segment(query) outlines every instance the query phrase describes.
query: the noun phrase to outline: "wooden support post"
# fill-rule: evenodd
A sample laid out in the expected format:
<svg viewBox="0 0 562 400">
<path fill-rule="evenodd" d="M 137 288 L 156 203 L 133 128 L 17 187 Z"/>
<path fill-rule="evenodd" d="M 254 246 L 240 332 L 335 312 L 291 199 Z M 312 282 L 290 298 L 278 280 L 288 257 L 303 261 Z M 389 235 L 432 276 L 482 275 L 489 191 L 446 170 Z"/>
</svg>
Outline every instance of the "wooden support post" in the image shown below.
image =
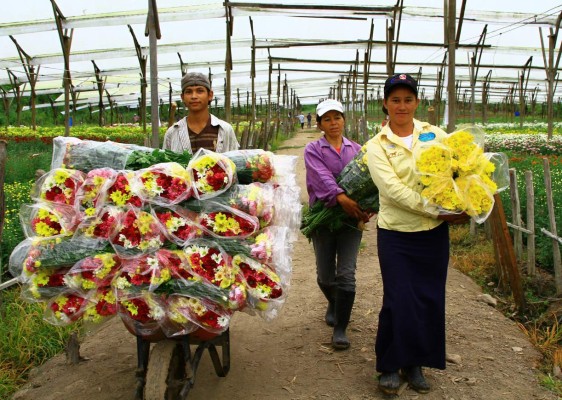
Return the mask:
<svg viewBox="0 0 562 400">
<path fill-rule="evenodd" d="M 519 195 L 517 182 L 516 171 L 514 168 L 509 168 L 510 188 L 511 206 L 512 212 L 512 222 L 516 227 L 521 227 L 520 203 L 519 199 Z M 514 238 L 514 248 L 517 261 L 522 259 L 522 232 L 516 229 L 513 234 Z"/>
<path fill-rule="evenodd" d="M 512 293 L 514 301 L 519 311 L 523 311 L 526 307 L 524 294 L 520 275 L 516 260 L 514 251 L 505 216 L 503 205 L 499 194 L 494 195 L 495 204 L 489 218 L 492 230 L 492 234 L 494 245 L 496 261 L 507 276 Z"/>
<path fill-rule="evenodd" d="M 526 193 L 526 197 L 527 201 L 526 205 L 527 215 L 526 217 L 527 221 L 527 229 L 534 233 L 527 235 L 527 272 L 530 277 L 536 276 L 536 269 L 535 236 L 535 229 L 534 206 L 535 198 L 534 193 L 533 176 L 532 171 L 525 171 Z"/>
<path fill-rule="evenodd" d="M 549 162 L 548 158 L 543 157 L 544 179 L 547 202 L 547 206 L 550 225 L 550 233 L 553 237 L 552 239 L 554 272 L 557 295 L 562 295 L 562 266 L 560 250 L 560 246 L 558 242 L 554 237 L 557 237 L 557 231 L 554 206 L 552 191 L 552 186 Z"/>
</svg>

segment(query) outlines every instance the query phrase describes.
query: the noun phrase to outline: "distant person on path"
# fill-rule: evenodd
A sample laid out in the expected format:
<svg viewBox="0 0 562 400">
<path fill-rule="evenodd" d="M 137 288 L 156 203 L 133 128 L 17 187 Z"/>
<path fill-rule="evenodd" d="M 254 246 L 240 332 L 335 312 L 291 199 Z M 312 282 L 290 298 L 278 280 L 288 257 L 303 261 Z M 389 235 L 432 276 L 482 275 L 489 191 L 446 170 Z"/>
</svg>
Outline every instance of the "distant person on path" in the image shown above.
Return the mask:
<svg viewBox="0 0 562 400">
<path fill-rule="evenodd" d="M 306 117 L 307 121 L 307 128 L 311 128 L 311 124 L 312 116 L 310 112 L 309 112 Z"/>
<path fill-rule="evenodd" d="M 304 114 L 303 116 L 302 111 L 298 116 L 299 121 L 301 125 L 301 129 L 304 129 L 304 125 L 305 119 Z"/>
<path fill-rule="evenodd" d="M 181 153 L 186 150 L 193 154 L 201 148 L 221 153 L 238 149 L 239 145 L 231 125 L 209 113 L 209 106 L 213 98 L 213 93 L 208 77 L 201 73 L 191 72 L 184 75 L 181 80 L 181 98 L 188 110 L 188 115 L 172 125 L 165 134 L 162 148 Z"/>
<path fill-rule="evenodd" d="M 422 188 L 415 170 L 414 152 L 425 144 L 431 143 L 447 135 L 439 128 L 413 118 L 419 103 L 417 82 L 408 74 L 396 74 L 385 81 L 383 103 L 389 115 L 389 121 L 376 136 L 367 142 L 367 161 L 370 173 L 379 190 L 380 208 L 377 220 L 377 238 L 378 254 L 383 284 L 383 301 L 379 316 L 375 348 L 376 356 L 376 370 L 381 373 L 378 386 L 385 395 L 397 395 L 400 385 L 400 370 L 411 388 L 421 393 L 429 393 L 430 387 L 423 374 L 422 367 L 445 369 L 445 288 L 449 258 L 449 223 L 466 223 L 470 218 L 465 214 L 450 215 L 428 210 L 420 194 Z"/>
<path fill-rule="evenodd" d="M 325 207 L 335 207 L 338 203 L 349 216 L 350 224 L 333 233 L 327 229 L 319 230 L 312 234 L 312 241 L 316 258 L 317 282 L 328 302 L 325 320 L 327 325 L 333 327 L 332 346 L 337 350 L 349 348 L 350 342 L 346 335 L 346 331 L 350 318 L 354 302 L 356 289 L 355 273 L 357 257 L 362 236 L 362 231 L 356 228 L 358 221 L 368 222 L 369 216 L 336 184 L 336 177 L 361 149 L 360 145 L 344 137 L 345 118 L 341 103 L 330 98 L 317 105 L 317 125 L 324 133 L 321 138 L 306 145 L 304 153 L 306 172 L 306 182 L 310 206 L 319 200 L 325 203 Z"/>
</svg>

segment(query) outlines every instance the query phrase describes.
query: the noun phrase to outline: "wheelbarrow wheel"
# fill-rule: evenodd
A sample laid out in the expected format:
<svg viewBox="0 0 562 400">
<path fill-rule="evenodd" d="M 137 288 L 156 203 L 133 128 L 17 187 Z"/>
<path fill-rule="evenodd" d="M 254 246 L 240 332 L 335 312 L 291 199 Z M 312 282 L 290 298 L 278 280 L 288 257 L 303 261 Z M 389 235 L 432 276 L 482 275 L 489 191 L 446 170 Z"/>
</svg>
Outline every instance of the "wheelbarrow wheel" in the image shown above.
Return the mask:
<svg viewBox="0 0 562 400">
<path fill-rule="evenodd" d="M 144 391 L 144 400 L 173 400 L 180 399 L 180 392 L 186 380 L 185 359 L 181 343 L 170 340 L 164 340 L 156 343 L 151 351 L 147 367 L 145 388 Z"/>
</svg>

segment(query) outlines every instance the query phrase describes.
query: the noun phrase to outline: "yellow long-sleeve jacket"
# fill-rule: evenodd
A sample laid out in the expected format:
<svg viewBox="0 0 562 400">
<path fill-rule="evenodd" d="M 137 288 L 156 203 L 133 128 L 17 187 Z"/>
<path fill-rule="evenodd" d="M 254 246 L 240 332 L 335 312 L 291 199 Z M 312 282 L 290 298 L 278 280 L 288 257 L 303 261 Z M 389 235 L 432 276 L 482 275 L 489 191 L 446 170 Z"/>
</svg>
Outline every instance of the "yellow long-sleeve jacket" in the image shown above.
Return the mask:
<svg viewBox="0 0 562 400">
<path fill-rule="evenodd" d="M 409 149 L 401 137 L 394 134 L 387 124 L 378 134 L 367 142 L 367 163 L 374 182 L 379 189 L 380 203 L 380 208 L 377 221 L 379 227 L 390 230 L 409 232 L 413 232 L 432 229 L 443 222 L 437 219 L 438 211 L 425 205 L 420 193 L 423 188 L 415 171 L 415 151 L 425 144 L 430 144 L 447 135 L 443 130 L 426 122 L 422 122 L 414 119 L 414 129 L 411 149 Z"/>
</svg>

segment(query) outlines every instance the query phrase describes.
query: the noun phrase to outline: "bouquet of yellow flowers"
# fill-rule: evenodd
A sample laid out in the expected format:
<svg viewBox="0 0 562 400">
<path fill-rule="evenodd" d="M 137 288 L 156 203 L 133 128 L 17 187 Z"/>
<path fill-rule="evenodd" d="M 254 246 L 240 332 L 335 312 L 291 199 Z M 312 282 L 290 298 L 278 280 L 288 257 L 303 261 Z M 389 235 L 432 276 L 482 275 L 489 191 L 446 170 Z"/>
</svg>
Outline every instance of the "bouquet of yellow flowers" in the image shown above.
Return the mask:
<svg viewBox="0 0 562 400">
<path fill-rule="evenodd" d="M 494 204 L 494 194 L 506 188 L 508 180 L 507 173 L 508 169 L 506 157 L 499 153 L 485 153 L 479 139 L 484 134 L 477 127 L 468 127 L 452 133 L 438 143 L 432 144 L 421 148 L 416 155 L 416 169 L 423 187 L 421 195 L 427 201 L 428 207 L 437 206 L 441 212 L 458 213 L 465 212 L 479 223 L 484 222 L 491 212 Z"/>
</svg>

